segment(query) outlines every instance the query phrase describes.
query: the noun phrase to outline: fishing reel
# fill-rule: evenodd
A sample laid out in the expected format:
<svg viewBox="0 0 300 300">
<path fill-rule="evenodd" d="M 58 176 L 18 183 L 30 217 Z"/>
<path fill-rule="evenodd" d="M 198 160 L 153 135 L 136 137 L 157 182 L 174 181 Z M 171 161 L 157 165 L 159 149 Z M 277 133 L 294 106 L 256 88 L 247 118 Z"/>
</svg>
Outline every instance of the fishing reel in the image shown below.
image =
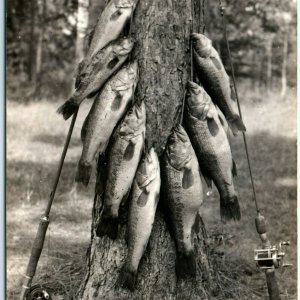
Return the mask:
<svg viewBox="0 0 300 300">
<path fill-rule="evenodd" d="M 285 247 L 290 245 L 290 241 L 284 241 L 280 242 L 278 247 L 276 246 L 269 246 L 265 248 L 261 249 L 255 249 L 254 252 L 254 259 L 256 262 L 257 266 L 261 269 L 276 269 L 280 267 L 287 267 L 292 266 L 292 264 L 286 263 L 284 259 L 285 255 L 286 254 L 284 250 Z"/>
<path fill-rule="evenodd" d="M 50 294 L 45 287 L 44 287 L 40 285 L 35 285 L 31 287 L 27 293 L 26 298 L 26 300 L 52 300 L 52 298 Z"/>
</svg>

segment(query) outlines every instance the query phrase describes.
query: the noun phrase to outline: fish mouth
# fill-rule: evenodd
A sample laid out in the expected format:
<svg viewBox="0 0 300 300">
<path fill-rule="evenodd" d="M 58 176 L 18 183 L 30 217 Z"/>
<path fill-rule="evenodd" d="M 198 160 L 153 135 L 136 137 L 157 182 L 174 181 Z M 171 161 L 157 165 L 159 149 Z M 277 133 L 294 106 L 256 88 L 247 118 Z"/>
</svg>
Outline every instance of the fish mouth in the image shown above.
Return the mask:
<svg viewBox="0 0 300 300">
<path fill-rule="evenodd" d="M 192 43 L 195 50 L 196 50 L 197 54 L 204 58 L 209 56 L 211 53 L 212 43 L 210 39 L 204 35 L 199 33 L 192 33 L 191 36 Z"/>
<path fill-rule="evenodd" d="M 187 87 L 189 91 L 195 94 L 197 94 L 200 92 L 196 92 L 199 90 L 199 84 L 198 86 L 195 82 L 189 81 L 187 83 Z"/>
<path fill-rule="evenodd" d="M 181 125 L 177 125 L 174 129 L 174 140 L 176 140 L 176 136 L 182 143 L 186 143 L 188 140 L 187 135 L 185 131 Z"/>
</svg>

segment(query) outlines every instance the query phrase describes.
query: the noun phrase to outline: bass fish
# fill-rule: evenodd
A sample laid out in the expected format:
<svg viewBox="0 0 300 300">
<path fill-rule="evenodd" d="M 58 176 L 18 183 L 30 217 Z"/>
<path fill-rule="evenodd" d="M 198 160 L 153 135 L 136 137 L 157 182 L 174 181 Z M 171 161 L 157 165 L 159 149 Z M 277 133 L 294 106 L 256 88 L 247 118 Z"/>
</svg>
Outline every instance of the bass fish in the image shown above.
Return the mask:
<svg viewBox="0 0 300 300">
<path fill-rule="evenodd" d="M 164 197 L 162 197 L 163 204 L 170 218 L 172 231 L 175 238 L 177 254 L 176 257 L 176 273 L 178 278 L 196 277 L 196 262 L 193 244 L 193 227 L 199 220 L 198 210 L 203 202 L 203 193 L 197 158 L 188 136 L 183 127 L 179 125 L 173 131 L 168 141 L 161 165 L 162 175 L 162 185 L 165 190 Z"/>
<path fill-rule="evenodd" d="M 120 204 L 127 198 L 137 169 L 141 156 L 144 144 L 146 115 L 145 106 L 142 101 L 141 105 L 136 104 L 127 114 L 119 127 L 115 132 L 113 136 L 112 146 L 109 154 L 108 165 L 108 175 L 104 195 L 104 206 L 97 232 L 97 236 L 102 236 L 107 234 L 110 238 L 115 239 L 117 235 L 118 225 L 118 215 Z"/>
<path fill-rule="evenodd" d="M 160 188 L 161 184 L 159 163 L 157 155 L 152 147 L 149 152 L 139 165 L 133 184 L 133 191 L 129 209 L 128 232 L 128 252 L 125 264 L 119 276 L 118 284 L 131 290 L 135 289 L 138 266 L 146 248 L 152 229 L 159 197 Z"/>
<path fill-rule="evenodd" d="M 212 45 L 212 41 L 202 34 L 193 33 L 191 37 L 194 49 L 193 53 L 197 74 L 203 86 L 212 99 L 218 106 L 226 118 L 233 133 L 235 136 L 240 131 L 246 131 L 246 127 L 238 114 L 235 113 L 231 105 L 232 100 L 231 93 L 230 79 L 226 72 L 221 60 L 216 50 Z"/>
<path fill-rule="evenodd" d="M 133 98 L 138 79 L 138 65 L 136 61 L 126 65 L 115 75 L 108 81 L 99 95 L 95 100 L 88 115 L 85 127 L 84 134 L 82 134 L 83 144 L 83 148 L 81 157 L 79 163 L 75 181 L 88 185 L 92 167 L 92 163 L 97 153 L 103 154 L 106 148 L 114 128 L 120 119 L 122 118 Z"/>
<path fill-rule="evenodd" d="M 105 83 L 111 76 L 115 72 L 121 67 L 128 57 L 133 48 L 133 43 L 128 37 L 111 43 L 106 47 L 95 54 L 80 71 L 80 72 L 77 76 L 75 84 L 75 91 L 73 94 L 62 106 L 58 108 L 57 112 L 63 115 L 66 120 L 76 111 L 83 100 L 88 97 L 91 97 L 98 93 Z"/>
<path fill-rule="evenodd" d="M 209 186 L 211 186 L 211 180 L 215 183 L 220 195 L 220 213 L 222 221 L 232 220 L 240 220 L 241 217 L 239 204 L 233 181 L 233 175 L 236 175 L 236 167 L 232 157 L 230 146 L 225 132 L 220 122 L 216 108 L 208 95 L 203 88 L 193 82 L 188 82 L 188 87 L 184 122 L 185 120 L 186 129 L 196 153 L 201 171 Z"/>
<path fill-rule="evenodd" d="M 104 9 L 97 22 L 91 42 L 87 53 L 87 57 L 91 57 L 97 52 L 103 48 L 107 45 L 112 41 L 118 38 L 120 34 L 129 20 L 137 4 L 138 0 L 111 0 Z"/>
</svg>

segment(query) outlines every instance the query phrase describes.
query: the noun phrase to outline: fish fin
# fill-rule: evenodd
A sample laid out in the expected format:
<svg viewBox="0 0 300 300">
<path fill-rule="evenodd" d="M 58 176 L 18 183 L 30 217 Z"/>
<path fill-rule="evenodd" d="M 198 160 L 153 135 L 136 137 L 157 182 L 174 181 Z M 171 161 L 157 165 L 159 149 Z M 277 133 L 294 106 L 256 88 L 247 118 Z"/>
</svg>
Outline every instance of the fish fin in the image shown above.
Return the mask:
<svg viewBox="0 0 300 300">
<path fill-rule="evenodd" d="M 66 120 L 74 114 L 78 108 L 78 105 L 73 102 L 72 100 L 73 98 L 71 97 L 70 99 L 66 101 L 63 105 L 58 108 L 57 112 L 58 114 L 62 114 L 64 119 Z"/>
<path fill-rule="evenodd" d="M 98 224 L 96 231 L 96 235 L 99 237 L 105 236 L 106 235 L 113 240 L 114 240 L 117 238 L 118 230 L 118 219 L 116 218 L 112 218 L 106 217 L 102 215 L 99 223 Z"/>
<path fill-rule="evenodd" d="M 126 148 L 125 152 L 123 156 L 124 160 L 126 161 L 130 161 L 134 156 L 135 149 L 135 145 L 131 140 Z"/>
<path fill-rule="evenodd" d="M 220 122 L 223 127 L 225 127 L 225 124 L 223 119 L 218 113 L 218 117 Z"/>
<path fill-rule="evenodd" d="M 220 198 L 220 214 L 222 222 L 225 223 L 228 221 L 233 220 L 238 221 L 242 218 L 241 217 L 239 202 L 237 196 L 234 196 L 230 198 Z"/>
<path fill-rule="evenodd" d="M 229 126 L 231 129 L 234 135 L 237 135 L 238 131 L 246 132 L 246 128 L 243 122 L 240 117 L 236 114 L 231 117 L 227 119 Z"/>
<path fill-rule="evenodd" d="M 194 224 L 193 225 L 193 229 L 197 235 L 200 231 L 200 224 L 202 224 L 202 220 L 199 214 L 200 213 L 197 213 Z"/>
<path fill-rule="evenodd" d="M 231 83 L 230 86 L 230 88 L 231 96 L 230 96 L 233 101 L 236 102 L 237 99 L 234 87 Z"/>
<path fill-rule="evenodd" d="M 235 162 L 232 158 L 232 174 L 235 178 L 237 175 L 237 167 Z"/>
<path fill-rule="evenodd" d="M 182 180 L 182 187 L 185 189 L 187 189 L 191 187 L 192 185 L 193 187 L 194 181 L 194 176 L 191 168 L 184 168 Z"/>
<path fill-rule="evenodd" d="M 82 126 L 81 133 L 81 141 L 84 142 L 86 136 L 87 130 L 87 126 L 88 124 L 89 114 L 84 121 Z"/>
<path fill-rule="evenodd" d="M 116 91 L 116 95 L 111 105 L 111 109 L 112 111 L 116 111 L 120 109 L 123 97 L 121 93 L 117 92 Z"/>
<path fill-rule="evenodd" d="M 221 63 L 218 59 L 214 57 L 210 57 L 211 59 L 211 60 L 217 69 L 220 70 L 222 69 L 222 67 Z"/>
<path fill-rule="evenodd" d="M 124 267 L 123 267 L 121 271 L 117 280 L 117 285 L 130 290 L 130 291 L 134 291 L 136 287 L 137 276 L 137 272 L 135 271 L 129 270 L 128 268 Z"/>
<path fill-rule="evenodd" d="M 146 187 L 144 188 L 143 189 L 137 201 L 138 206 L 143 207 L 147 204 L 149 192 Z"/>
<path fill-rule="evenodd" d="M 88 95 L 87 96 L 87 97 L 85 98 L 90 99 L 96 96 L 99 92 L 99 90 L 95 90 L 97 91 L 92 92 Z"/>
<path fill-rule="evenodd" d="M 210 134 L 214 137 L 218 134 L 219 130 L 219 129 L 218 125 L 214 119 L 207 119 L 207 123 Z"/>
<path fill-rule="evenodd" d="M 107 65 L 108 70 L 109 69 L 112 69 L 118 64 L 119 60 L 119 58 L 118 57 L 114 57 Z"/>
<path fill-rule="evenodd" d="M 87 163 L 82 163 L 84 162 L 79 161 L 77 172 L 75 179 L 76 182 L 80 182 L 84 184 L 86 186 L 88 185 L 90 178 L 92 169 L 92 165 Z"/>
<path fill-rule="evenodd" d="M 203 168 L 201 168 L 201 172 L 204 179 L 208 188 L 212 188 L 212 180 L 206 172 L 206 171 L 203 170 Z"/>
<path fill-rule="evenodd" d="M 196 264 L 195 255 L 193 251 L 190 252 L 186 254 L 178 253 L 177 251 L 175 267 L 177 278 L 182 278 L 182 279 L 190 277 L 195 277 L 196 275 Z"/>
</svg>

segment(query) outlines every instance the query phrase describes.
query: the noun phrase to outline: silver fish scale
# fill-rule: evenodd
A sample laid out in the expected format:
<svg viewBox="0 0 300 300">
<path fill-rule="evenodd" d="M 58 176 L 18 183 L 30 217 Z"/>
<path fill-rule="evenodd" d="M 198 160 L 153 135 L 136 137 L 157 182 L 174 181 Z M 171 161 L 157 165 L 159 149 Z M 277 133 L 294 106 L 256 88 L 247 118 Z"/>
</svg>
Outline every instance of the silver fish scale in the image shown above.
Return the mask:
<svg viewBox="0 0 300 300">
<path fill-rule="evenodd" d="M 198 71 L 197 73 L 199 77 L 201 82 L 212 99 L 219 107 L 224 114 L 226 118 L 231 118 L 235 113 L 230 103 L 232 101 L 231 96 L 229 80 L 228 76 L 221 62 L 222 70 L 218 70 L 215 66 L 210 57 L 208 58 L 201 58 L 194 50 L 195 64 Z M 217 59 L 220 60 L 220 58 Z"/>
<path fill-rule="evenodd" d="M 219 130 L 215 137 L 212 136 L 207 125 L 207 120 L 201 121 L 195 118 L 187 111 L 185 115 L 186 119 L 186 128 L 189 135 L 197 156 L 200 168 L 205 170 L 205 171 L 215 184 L 222 198 L 232 197 L 232 196 L 236 195 L 233 184 L 232 165 L 232 158 L 231 151 L 226 134 L 221 125 L 218 119 L 216 120 Z"/>
</svg>

